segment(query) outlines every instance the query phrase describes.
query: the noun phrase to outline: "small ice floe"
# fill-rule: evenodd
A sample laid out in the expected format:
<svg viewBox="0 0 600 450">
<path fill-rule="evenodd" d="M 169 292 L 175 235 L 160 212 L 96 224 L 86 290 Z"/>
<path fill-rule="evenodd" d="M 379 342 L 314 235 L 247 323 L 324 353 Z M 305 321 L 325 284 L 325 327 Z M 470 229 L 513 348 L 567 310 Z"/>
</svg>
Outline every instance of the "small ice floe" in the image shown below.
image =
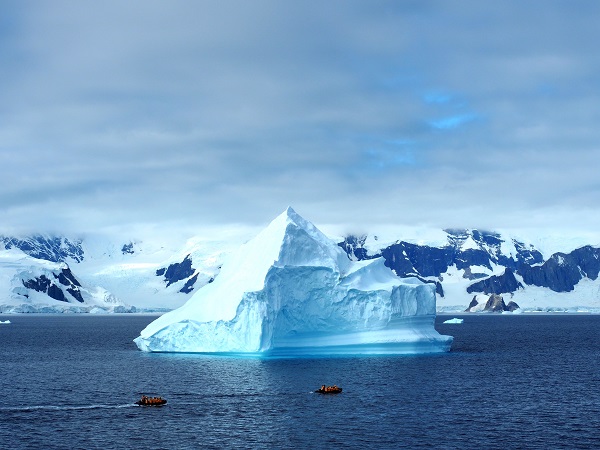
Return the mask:
<svg viewBox="0 0 600 450">
<path fill-rule="evenodd" d="M 9 324 L 11 323 L 10 320 L 2 321 L 0 319 L 0 324 Z"/>
<path fill-rule="evenodd" d="M 453 318 L 448 320 L 447 320 L 442 323 L 446 324 L 462 324 L 464 319 L 457 318 Z"/>
</svg>

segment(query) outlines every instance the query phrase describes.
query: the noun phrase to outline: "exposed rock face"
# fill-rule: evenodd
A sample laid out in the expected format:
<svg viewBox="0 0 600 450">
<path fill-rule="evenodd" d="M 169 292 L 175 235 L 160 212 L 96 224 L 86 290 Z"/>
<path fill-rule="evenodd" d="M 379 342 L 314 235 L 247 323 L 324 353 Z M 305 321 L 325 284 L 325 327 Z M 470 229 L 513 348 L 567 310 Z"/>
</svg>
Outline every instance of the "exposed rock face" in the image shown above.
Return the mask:
<svg viewBox="0 0 600 450">
<path fill-rule="evenodd" d="M 467 288 L 467 293 L 480 292 L 487 294 L 499 294 L 515 292 L 518 289 L 522 289 L 523 285 L 517 281 L 512 270 L 510 268 L 506 268 L 504 273 L 498 276 L 494 275 L 471 285 Z"/>
<path fill-rule="evenodd" d="M 472 280 L 480 280 L 467 287 L 467 293 L 505 294 L 512 293 L 529 285 L 548 288 L 556 292 L 570 292 L 584 277 L 595 281 L 600 273 L 600 247 L 585 246 L 568 253 L 555 253 L 545 261 L 541 253 L 532 246 L 514 239 L 505 242 L 500 234 L 475 230 L 446 230 L 448 243 L 440 248 L 400 241 L 376 251 L 368 252 L 366 246 L 367 236 L 348 236 L 339 244 L 353 260 L 364 260 L 384 256 L 385 264 L 401 277 L 414 276 L 426 282 L 435 283 L 438 295 L 444 297 L 444 278 L 451 268 L 463 271 L 462 278 Z M 498 266 L 506 268 L 502 275 L 489 275 L 490 270 L 497 272 Z M 513 248 L 508 255 L 503 253 L 503 248 Z M 517 279 L 516 275 L 522 277 L 523 283 Z M 482 273 L 483 269 L 488 270 L 488 274 Z"/>
<path fill-rule="evenodd" d="M 474 294 L 504 294 L 517 293 L 515 298 L 526 309 L 532 307 L 527 302 L 529 285 L 543 288 L 535 298 L 535 302 L 542 302 L 544 298 L 554 298 L 552 305 L 557 304 L 556 294 L 576 290 L 586 295 L 579 306 L 594 306 L 598 302 L 596 294 L 582 280 L 598 280 L 600 273 L 600 248 L 588 245 L 572 251 L 543 256 L 536 248 L 523 242 L 491 232 L 458 229 L 446 231 L 441 244 L 424 245 L 406 241 L 389 239 L 378 248 L 378 237 L 364 235 L 348 236 L 338 244 L 348 255 L 351 260 L 370 260 L 383 256 L 386 266 L 402 277 L 412 276 L 424 282 L 435 285 L 440 310 L 457 306 L 463 310 Z M 102 258 L 115 267 L 121 261 L 143 261 L 145 250 L 136 240 L 111 243 L 108 249 L 72 238 L 38 235 L 27 237 L 14 237 L 0 236 L 0 249 L 19 249 L 27 255 L 43 260 L 70 264 L 75 274 L 88 283 L 85 272 L 87 263 L 97 264 Z M 174 258 L 165 258 L 159 266 L 153 265 L 142 276 L 139 270 L 135 276 L 144 277 L 141 285 L 151 285 L 154 292 L 158 275 L 163 282 L 164 292 L 183 298 L 216 279 L 228 249 L 211 250 L 210 262 L 202 245 L 187 246 Z M 118 283 L 111 284 L 106 275 L 98 276 L 98 284 L 123 298 L 127 298 L 127 291 Z M 70 301 L 63 283 L 55 280 L 51 274 L 46 273 L 46 277 L 61 289 Z M 39 272 L 22 277 L 26 282 L 39 277 Z M 46 282 L 38 280 L 30 282 L 43 289 Z M 67 275 L 55 271 L 57 275 L 67 280 Z M 567 305 L 575 297 L 568 297 L 565 301 Z M 77 289 L 73 289 L 73 296 L 77 299 Z M 16 283 L 22 287 L 20 278 Z M 436 243 L 440 236 L 435 234 Z"/>
<path fill-rule="evenodd" d="M 506 305 L 502 296 L 495 294 L 489 295 L 489 297 L 482 311 L 491 312 L 503 312 L 508 311 L 512 312 L 520 308 L 516 303 L 512 301 L 507 305 Z M 470 312 L 481 311 L 481 309 L 475 307 L 480 306 L 475 296 L 471 302 L 465 312 Z"/>
<path fill-rule="evenodd" d="M 181 280 L 191 277 L 195 271 L 192 267 L 192 260 L 188 254 L 181 263 L 174 263 L 170 265 L 166 268 L 162 268 L 156 271 L 157 276 L 164 276 L 164 280 L 167 286 L 169 286 L 174 283 Z M 190 292 L 193 288 L 194 280 L 189 287 L 187 282 L 185 289 L 190 288 Z"/>
<path fill-rule="evenodd" d="M 507 310 L 511 312 L 512 312 L 520 308 L 518 304 L 512 301 L 511 301 L 506 305 L 506 308 L 505 312 Z"/>
<path fill-rule="evenodd" d="M 343 242 L 339 243 L 338 245 L 343 248 L 346 253 L 353 259 L 358 260 L 363 260 L 374 259 L 376 256 L 369 256 L 367 251 L 364 247 L 366 241 L 367 235 L 359 236 L 352 236 L 352 235 L 345 238 Z"/>
<path fill-rule="evenodd" d="M 507 310 L 506 306 L 502 297 L 493 293 L 489 298 L 483 311 L 498 312 L 502 312 Z"/>
<path fill-rule="evenodd" d="M 81 262 L 84 258 L 84 252 L 81 240 L 73 241 L 63 237 L 35 235 L 23 239 L 11 237 L 0 236 L 0 245 L 3 245 L 5 249 L 18 248 L 26 254 L 35 258 L 53 262 L 65 262 L 70 258 L 77 262 Z"/>
<path fill-rule="evenodd" d="M 594 280 L 597 278 L 600 270 L 600 249 L 590 246 L 586 246 L 575 250 L 568 254 L 562 253 L 557 253 L 553 255 L 542 265 L 533 267 L 524 265 L 519 268 L 518 274 L 522 276 L 525 283 L 528 284 L 542 287 L 546 287 L 556 292 L 565 292 L 572 291 L 577 283 L 584 277 Z"/>
<path fill-rule="evenodd" d="M 79 303 L 83 297 L 83 304 L 88 304 L 87 289 L 95 284 L 107 292 L 106 296 L 117 296 L 137 303 L 142 308 L 162 310 L 178 306 L 196 289 L 212 282 L 219 272 L 223 260 L 229 251 L 228 243 L 224 242 L 222 248 L 212 243 L 209 238 L 193 239 L 186 243 L 184 251 L 174 257 L 168 254 L 167 247 L 148 242 L 144 243 L 135 239 L 115 242 L 103 234 L 87 236 L 85 240 L 37 234 L 28 237 L 0 236 L 0 252 L 21 250 L 13 254 L 24 254 L 37 260 L 69 265 L 77 277 L 85 281 L 85 287 L 81 289 L 83 296 L 73 287 L 71 295 L 50 273 L 45 273 L 46 278 L 58 286 L 66 299 L 53 287 L 44 287 L 48 282 L 41 280 L 34 280 L 42 275 L 34 271 L 19 278 L 16 282 L 21 289 L 18 295 L 24 298 L 41 301 L 36 292 L 42 292 L 55 300 Z M 164 290 L 156 289 L 157 274 L 163 282 Z M 135 289 L 128 289 L 126 280 L 130 280 Z M 93 287 L 93 295 L 105 296 Z M 24 280 L 31 288 L 24 287 L 20 278 Z M 163 264 L 156 265 L 163 255 Z M 0 292 L 0 307 L 2 296 L 7 292 Z M 52 269 L 61 277 L 67 276 Z"/>
<path fill-rule="evenodd" d="M 396 272 L 400 276 L 410 276 L 419 275 L 424 277 L 433 276 L 438 276 L 447 271 L 454 261 L 456 256 L 454 250 L 448 247 L 439 248 L 426 246 L 422 246 L 405 242 L 400 242 L 381 250 L 381 254 L 385 259 L 386 265 Z"/>
<path fill-rule="evenodd" d="M 25 280 L 22 280 L 23 286 L 28 289 L 32 289 L 38 292 L 41 292 L 58 301 L 68 302 L 66 295 L 62 288 L 52 280 L 43 274 L 38 277 Z M 52 273 L 55 280 L 58 280 L 59 284 L 65 286 L 65 291 L 80 303 L 84 302 L 80 289 L 81 285 L 77 279 L 73 275 L 68 267 L 62 269 L 58 274 Z"/>
<path fill-rule="evenodd" d="M 593 247 L 588 245 L 577 249 L 570 253 L 573 258 L 585 276 L 593 280 L 596 280 L 600 272 L 600 248 Z"/>
<path fill-rule="evenodd" d="M 463 278 L 471 280 L 479 279 L 488 277 L 487 276 L 487 275 L 483 273 L 473 273 L 470 267 L 468 267 L 464 269 L 464 271 Z"/>
<path fill-rule="evenodd" d="M 465 312 L 471 312 L 471 309 L 477 306 L 478 305 L 478 301 L 476 300 L 476 296 L 474 296 Z"/>
<path fill-rule="evenodd" d="M 474 230 L 445 230 L 448 235 L 448 245 L 441 247 L 435 247 L 400 241 L 370 255 L 364 247 L 366 240 L 366 236 L 349 236 L 339 244 L 349 255 L 351 259 L 358 260 L 371 259 L 380 256 L 384 257 L 387 265 L 400 276 L 438 277 L 448 271 L 449 267 L 454 266 L 458 269 L 468 271 L 466 276 L 472 279 L 484 277 L 487 275 L 471 271 L 473 266 L 478 266 L 491 269 L 493 264 L 507 267 L 513 271 L 523 264 L 538 264 L 543 262 L 543 257 L 539 251 L 518 241 L 512 240 L 516 251 L 515 257 L 502 254 L 501 248 L 503 241 L 499 234 Z M 463 248 L 467 240 L 471 241 L 477 248 Z"/>
<path fill-rule="evenodd" d="M 122 245 L 121 251 L 123 255 L 130 254 L 135 254 L 134 245 L 131 241 L 130 243 Z"/>
<path fill-rule="evenodd" d="M 196 273 L 191 277 L 187 280 L 183 287 L 179 290 L 179 292 L 187 294 L 193 291 L 194 287 L 194 285 L 196 282 L 198 278 L 198 274 Z M 209 281 L 209 283 L 213 281 L 212 277 Z"/>
</svg>

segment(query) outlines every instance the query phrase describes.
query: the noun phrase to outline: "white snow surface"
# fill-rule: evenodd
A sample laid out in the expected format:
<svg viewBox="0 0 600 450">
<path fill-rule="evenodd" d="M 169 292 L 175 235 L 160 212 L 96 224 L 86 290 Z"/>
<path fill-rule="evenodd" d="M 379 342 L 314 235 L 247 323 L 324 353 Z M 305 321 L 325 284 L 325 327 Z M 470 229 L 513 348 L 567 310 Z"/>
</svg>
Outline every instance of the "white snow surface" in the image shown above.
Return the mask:
<svg viewBox="0 0 600 450">
<path fill-rule="evenodd" d="M 402 241 L 414 244 L 435 247 L 442 247 L 448 244 L 448 233 L 441 228 L 426 225 L 414 226 L 396 224 L 386 226 L 380 225 L 370 228 L 335 225 L 327 225 L 321 228 L 340 243 L 348 235 L 360 236 L 365 235 L 366 239 L 364 246 L 369 255 L 375 255 L 383 248 Z M 500 228 L 492 230 L 502 239 L 501 252 L 506 256 L 517 254 L 513 239 L 539 251 L 543 256 L 545 261 L 557 252 L 567 253 L 586 245 L 600 246 L 600 233 L 580 233 L 572 235 L 568 235 L 563 232 L 549 229 L 543 230 L 537 229 L 504 229 Z M 461 245 L 462 250 L 480 248 L 471 238 Z M 473 229 L 466 229 L 468 235 Z"/>
<path fill-rule="evenodd" d="M 412 278 L 400 279 L 378 259 L 356 263 L 351 262 L 341 248 L 289 207 L 257 236 L 228 257 L 215 281 L 196 292 L 183 306 L 160 317 L 145 328 L 135 342 L 141 350 L 153 352 L 252 353 L 268 356 L 291 356 L 350 353 L 419 353 L 448 351 L 453 337 L 439 335 L 433 326 L 436 312 L 435 287 Z"/>
<path fill-rule="evenodd" d="M 477 250 L 481 247 L 475 241 L 471 235 L 469 235 L 462 243 L 460 247 L 462 251 L 470 250 L 471 249 Z"/>
<path fill-rule="evenodd" d="M 78 313 L 90 312 L 94 308 L 103 312 L 128 312 L 132 310 L 131 306 L 121 301 L 101 286 L 85 283 L 78 288 L 84 303 L 80 302 L 74 297 L 62 286 L 66 301 L 55 300 L 45 293 L 26 288 L 22 282 L 43 276 L 61 285 L 56 280 L 61 271 L 69 266 L 64 263 L 55 263 L 31 257 L 16 248 L 8 250 L 0 251 L 0 292 L 8 294 L 0 300 L 0 313 L 63 313 L 67 312 Z"/>
<path fill-rule="evenodd" d="M 219 268 L 227 254 L 244 240 L 244 236 L 233 235 L 228 240 L 197 237 L 191 238 L 177 246 L 171 245 L 167 246 L 150 241 L 132 240 L 134 254 L 124 254 L 121 250 L 122 244 L 117 245 L 109 239 L 98 236 L 89 237 L 84 241 L 85 259 L 80 263 L 71 267 L 81 281 L 105 287 L 120 300 L 135 307 L 139 311 L 162 311 L 175 309 L 183 305 L 192 295 L 179 292 L 188 279 L 179 280 L 167 287 L 163 276 L 156 276 L 156 271 L 173 263 L 180 263 L 189 255 L 193 262 L 194 275 L 198 275 L 195 287 L 204 286 L 219 273 Z"/>
<path fill-rule="evenodd" d="M 81 312 L 167 311 L 181 307 L 200 288 L 219 276 L 221 266 L 233 253 L 256 230 L 238 227 L 224 230 L 216 229 L 186 241 L 185 237 L 174 238 L 167 232 L 159 238 L 133 239 L 100 234 L 81 236 L 85 258 L 80 262 L 68 260 L 69 266 L 88 294 L 84 293 L 85 305 L 75 301 L 67 303 L 56 301 L 44 294 L 29 290 L 27 298 L 19 275 L 37 276 L 59 270 L 59 265 L 28 257 L 18 249 L 0 250 L 0 312 L 41 312 L 48 313 Z M 570 292 L 557 293 L 545 288 L 525 285 L 515 293 L 502 295 L 506 302 L 513 300 L 521 306 L 521 311 L 589 311 L 600 312 L 600 278 L 594 280 L 584 279 Z M 356 229 L 330 225 L 327 229 L 330 236 L 338 236 L 334 242 L 339 242 L 352 231 L 356 235 L 367 235 L 365 246 L 371 255 L 379 253 L 382 248 L 400 240 L 422 245 L 440 247 L 448 244 L 448 234 L 442 230 L 429 227 L 410 227 L 402 226 L 378 227 L 368 232 L 356 233 Z M 517 255 L 513 239 L 540 250 L 546 259 L 558 250 L 567 253 L 580 246 L 600 243 L 599 235 L 581 235 L 571 236 L 550 233 L 546 230 L 495 230 L 502 236 L 501 252 L 506 256 Z M 443 281 L 444 297 L 437 297 L 437 311 L 444 313 L 463 312 L 474 296 L 466 292 L 467 286 L 479 280 L 464 278 L 464 271 L 453 266 L 439 277 L 426 277 L 428 281 Z M 157 270 L 182 261 L 189 254 L 193 262 L 194 275 L 198 278 L 191 293 L 180 292 L 188 279 L 182 279 L 167 286 L 164 277 L 155 275 Z M 483 266 L 471 266 L 472 274 L 501 275 L 506 268 L 492 264 L 491 269 Z M 128 242 L 132 243 L 134 253 L 123 254 L 122 245 Z M 348 273 L 373 262 L 369 261 L 363 263 L 355 262 Z M 473 241 L 467 239 L 461 246 L 474 246 Z M 371 279 L 367 275 L 360 277 L 361 283 Z"/>
<path fill-rule="evenodd" d="M 512 293 L 501 294 L 506 304 L 512 301 L 519 305 L 518 313 L 529 312 L 600 313 L 600 276 L 595 280 L 584 278 L 576 284 L 573 291 L 567 292 L 555 292 L 547 288 L 534 286 L 525 284 L 521 276 L 515 273 L 516 279 L 525 287 Z M 478 305 L 472 308 L 472 312 L 482 312 L 489 297 L 489 294 L 473 293 L 469 294 L 466 290 L 468 286 L 479 280 L 469 280 L 463 277 L 464 271 L 453 266 L 443 275 L 444 287 L 444 297 L 437 297 L 437 313 L 449 313 L 464 312 L 473 298 L 478 301 Z M 504 270 L 501 266 L 493 267 L 493 273 L 498 274 L 498 268 Z M 489 273 L 489 269 L 481 272 Z M 432 280 L 436 277 L 426 277 Z"/>
</svg>

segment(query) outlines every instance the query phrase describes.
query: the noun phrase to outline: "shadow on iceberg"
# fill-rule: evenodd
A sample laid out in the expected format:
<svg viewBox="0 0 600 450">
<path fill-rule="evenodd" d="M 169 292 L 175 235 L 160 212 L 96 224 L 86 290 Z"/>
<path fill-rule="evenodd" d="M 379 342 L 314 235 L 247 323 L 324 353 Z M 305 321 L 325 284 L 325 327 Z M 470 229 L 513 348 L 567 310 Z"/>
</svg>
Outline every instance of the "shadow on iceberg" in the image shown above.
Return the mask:
<svg viewBox="0 0 600 450">
<path fill-rule="evenodd" d="M 290 357 L 330 355 L 439 353 L 449 351 L 453 337 L 440 335 L 434 328 L 436 302 L 434 286 L 412 278 L 399 279 L 384 263 L 383 258 L 359 262 L 351 262 L 344 251 L 310 223 L 289 208 L 265 229 L 231 256 L 223 265 L 219 277 L 212 283 L 202 288 L 182 307 L 160 317 L 145 328 L 135 342 L 141 350 L 151 352 L 171 352 L 257 355 L 267 357 Z"/>
</svg>

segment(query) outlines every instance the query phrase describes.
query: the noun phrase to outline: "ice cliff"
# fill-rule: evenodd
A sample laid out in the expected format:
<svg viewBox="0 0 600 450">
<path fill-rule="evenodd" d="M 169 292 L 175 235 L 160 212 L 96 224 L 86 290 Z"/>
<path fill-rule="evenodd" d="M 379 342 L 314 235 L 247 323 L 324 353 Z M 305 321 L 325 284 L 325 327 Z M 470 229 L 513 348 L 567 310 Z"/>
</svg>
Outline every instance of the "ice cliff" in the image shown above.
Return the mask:
<svg viewBox="0 0 600 450">
<path fill-rule="evenodd" d="M 265 229 L 225 260 L 218 278 L 198 291 L 183 306 L 160 317 L 145 328 L 135 342 L 142 351 L 161 352 L 254 353 L 268 356 L 285 356 L 331 354 L 380 354 L 423 353 L 448 351 L 453 337 L 439 335 L 434 328 L 436 306 L 435 287 L 413 278 L 399 279 L 384 263 L 383 257 L 358 263 L 350 261 L 345 252 L 310 223 L 289 208 Z"/>
</svg>

